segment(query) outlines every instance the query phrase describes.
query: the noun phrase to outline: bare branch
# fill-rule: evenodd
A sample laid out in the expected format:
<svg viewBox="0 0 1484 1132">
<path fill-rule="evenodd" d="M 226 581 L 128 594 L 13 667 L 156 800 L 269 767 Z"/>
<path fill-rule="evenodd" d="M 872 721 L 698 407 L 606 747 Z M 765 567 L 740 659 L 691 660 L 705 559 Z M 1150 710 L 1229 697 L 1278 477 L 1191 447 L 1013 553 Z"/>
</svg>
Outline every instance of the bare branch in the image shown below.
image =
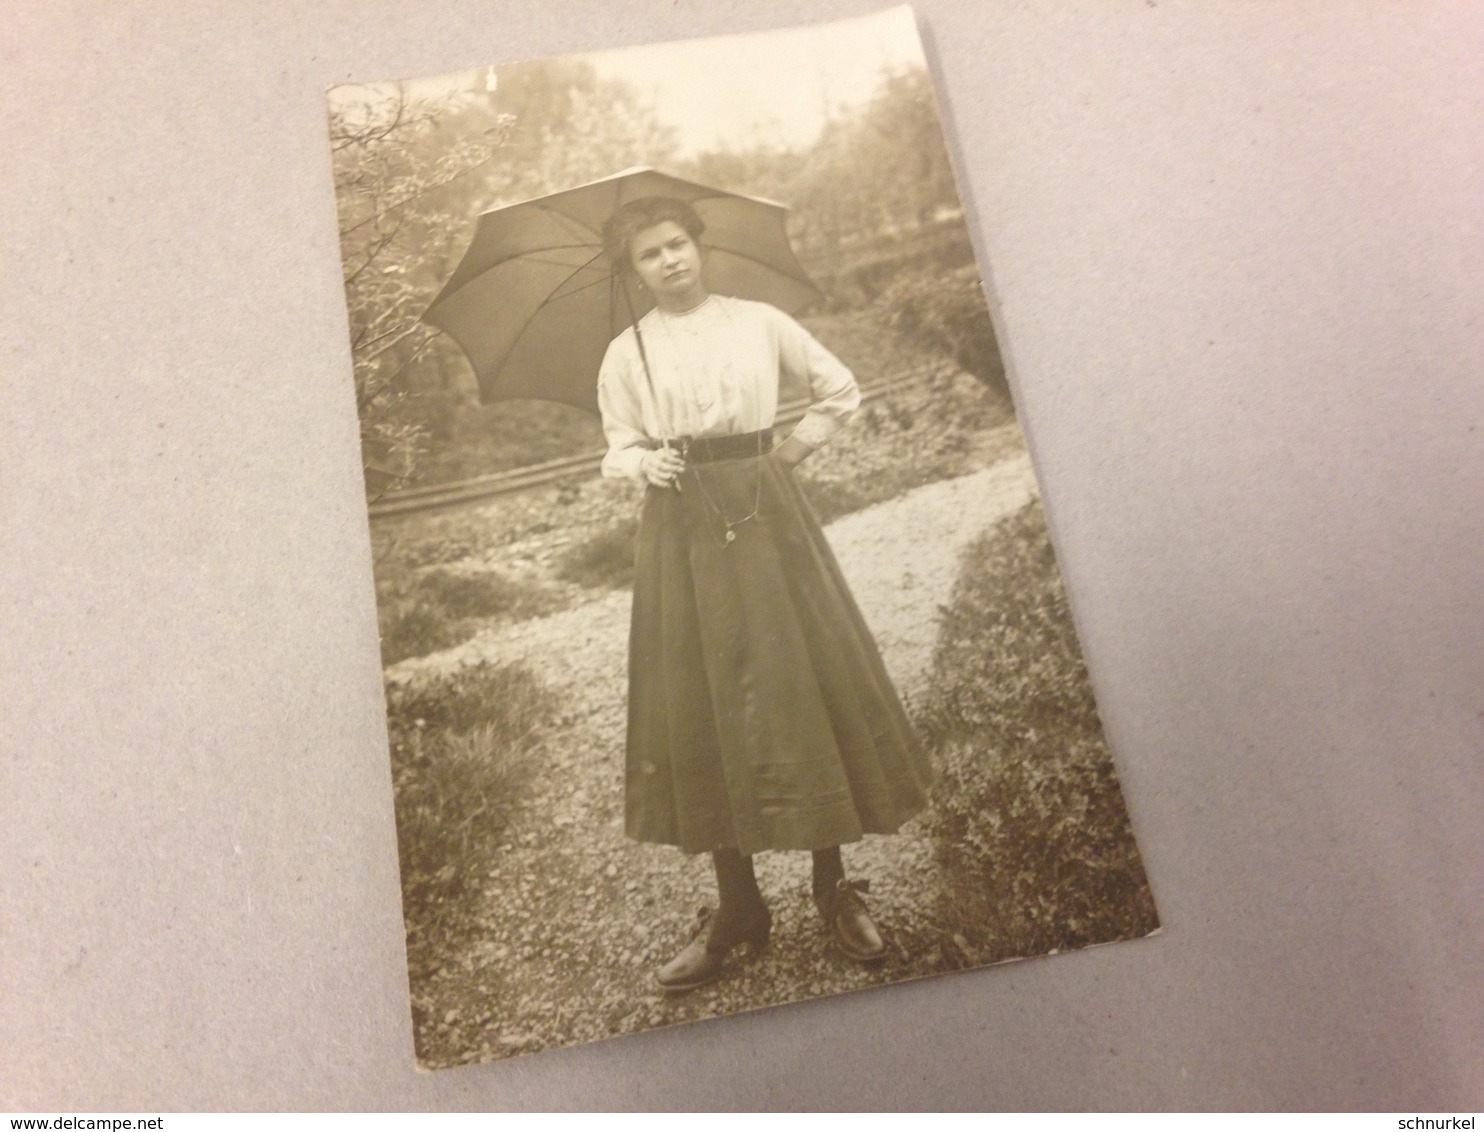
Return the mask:
<svg viewBox="0 0 1484 1132">
<path fill-rule="evenodd" d="M 497 156 L 499 142 L 495 141 L 493 149 L 478 161 L 465 167 L 452 174 L 410 193 L 382 209 L 340 231 L 342 238 L 389 213 L 403 209 L 412 202 L 432 192 L 455 182 L 487 164 Z"/>
<path fill-rule="evenodd" d="M 358 364 L 369 364 L 393 349 L 401 342 L 414 334 L 421 332 L 431 336 L 433 332 L 420 323 L 414 323 L 398 331 L 391 332 L 391 340 L 379 349 L 366 355 Z M 407 362 L 395 372 L 399 373 L 406 368 Z M 389 335 L 382 335 L 381 338 L 385 338 Z"/>
</svg>

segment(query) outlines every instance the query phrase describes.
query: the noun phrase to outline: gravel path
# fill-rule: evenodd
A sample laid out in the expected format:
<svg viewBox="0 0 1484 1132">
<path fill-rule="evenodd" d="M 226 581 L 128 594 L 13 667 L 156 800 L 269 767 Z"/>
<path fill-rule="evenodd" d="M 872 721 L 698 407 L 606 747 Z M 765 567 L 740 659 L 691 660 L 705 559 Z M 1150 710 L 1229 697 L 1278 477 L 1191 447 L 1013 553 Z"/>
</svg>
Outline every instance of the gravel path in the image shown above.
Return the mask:
<svg viewBox="0 0 1484 1132">
<path fill-rule="evenodd" d="M 427 1067 L 482 1060 L 913 977 L 942 969 L 933 926 L 919 909 L 936 880 L 931 842 L 914 821 L 893 837 L 872 837 L 844 849 L 849 873 L 870 880 L 869 902 L 891 948 L 887 961 L 871 969 L 852 964 L 832 952 L 810 901 L 808 854 L 760 854 L 758 878 L 774 912 L 773 945 L 755 965 L 689 995 L 667 998 L 656 991 L 652 971 L 683 944 L 697 910 L 715 899 L 708 858 L 628 841 L 623 837 L 621 788 L 629 592 L 617 591 L 557 614 L 493 629 L 453 650 L 404 662 L 386 671 L 388 684 L 434 680 L 458 667 L 483 660 L 525 663 L 568 702 L 532 788 L 532 801 L 516 819 L 487 882 L 481 932 L 472 947 L 413 989 L 420 1061 Z M 1032 499 L 1036 491 L 1028 457 L 1022 453 L 977 473 L 920 488 L 832 523 L 826 532 L 901 693 L 908 701 L 921 692 L 929 673 L 939 608 L 948 601 L 960 551 L 970 540 Z"/>
</svg>

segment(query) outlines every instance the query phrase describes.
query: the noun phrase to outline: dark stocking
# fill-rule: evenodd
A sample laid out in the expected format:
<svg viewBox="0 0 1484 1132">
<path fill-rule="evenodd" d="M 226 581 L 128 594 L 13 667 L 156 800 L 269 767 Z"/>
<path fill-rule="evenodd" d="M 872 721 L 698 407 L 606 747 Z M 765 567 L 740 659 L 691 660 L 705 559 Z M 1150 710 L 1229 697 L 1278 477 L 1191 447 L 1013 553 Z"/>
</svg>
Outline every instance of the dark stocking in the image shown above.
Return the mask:
<svg viewBox="0 0 1484 1132">
<path fill-rule="evenodd" d="M 756 880 L 752 857 L 742 855 L 737 849 L 718 849 L 712 853 L 718 885 L 719 909 L 713 921 L 710 938 L 713 943 L 729 946 L 744 933 L 745 929 L 768 912 Z"/>
<path fill-rule="evenodd" d="M 834 892 L 839 882 L 845 876 L 840 846 L 835 846 L 830 848 L 813 851 L 813 879 L 812 888 L 816 901 L 827 901 L 830 894 Z"/>
</svg>

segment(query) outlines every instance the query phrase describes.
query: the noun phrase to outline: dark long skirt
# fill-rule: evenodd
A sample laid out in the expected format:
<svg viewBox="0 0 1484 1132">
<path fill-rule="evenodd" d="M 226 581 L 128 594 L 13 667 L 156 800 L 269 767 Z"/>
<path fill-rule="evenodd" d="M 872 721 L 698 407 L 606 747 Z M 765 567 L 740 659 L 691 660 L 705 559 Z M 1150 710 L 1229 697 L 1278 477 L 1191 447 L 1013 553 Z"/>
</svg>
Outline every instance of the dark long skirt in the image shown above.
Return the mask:
<svg viewBox="0 0 1484 1132">
<path fill-rule="evenodd" d="M 925 806 L 932 773 L 870 635 L 807 501 L 786 466 L 767 456 L 690 466 L 680 490 L 647 488 L 640 524 L 630 644 L 630 686 L 626 781 L 626 829 L 634 839 L 680 846 L 691 853 L 730 846 L 746 854 L 768 849 L 819 849 L 857 840 L 865 833 L 890 833 Z M 729 518 L 735 538 L 725 539 Z"/>
</svg>

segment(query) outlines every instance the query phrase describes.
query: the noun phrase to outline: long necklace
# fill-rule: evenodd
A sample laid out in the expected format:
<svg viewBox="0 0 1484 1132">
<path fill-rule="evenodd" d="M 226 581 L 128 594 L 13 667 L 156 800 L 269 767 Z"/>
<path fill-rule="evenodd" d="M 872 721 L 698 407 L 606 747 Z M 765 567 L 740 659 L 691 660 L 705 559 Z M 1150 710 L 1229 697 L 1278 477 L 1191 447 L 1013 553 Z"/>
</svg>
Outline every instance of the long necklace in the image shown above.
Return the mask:
<svg viewBox="0 0 1484 1132">
<path fill-rule="evenodd" d="M 756 438 L 754 499 L 751 511 L 735 520 L 729 516 L 723 502 L 719 503 L 708 488 L 698 462 L 690 464 L 706 508 L 722 522 L 722 538 L 719 545 L 726 548 L 737 539 L 736 528 L 756 518 L 760 512 L 762 468 L 762 430 L 755 431 Z M 680 349 L 670 320 L 674 317 L 661 312 L 657 308 L 658 320 L 676 358 L 680 357 Z M 684 379 L 688 387 L 687 414 L 701 406 L 695 383 L 687 372 Z M 729 329 L 735 330 L 735 321 L 731 312 L 724 304 L 719 307 L 725 314 Z M 713 300 L 709 295 L 706 301 L 686 314 L 693 313 Z M 686 457 L 689 453 L 683 450 L 682 455 Z"/>
<path fill-rule="evenodd" d="M 756 432 L 757 448 L 754 467 L 755 479 L 754 503 L 749 513 L 735 520 L 728 517 L 725 507 L 717 504 L 706 487 L 699 464 L 693 465 L 697 484 L 708 508 L 722 521 L 724 529 L 721 545 L 724 547 L 734 542 L 737 536 L 735 529 L 745 523 L 756 518 L 760 508 L 762 470 L 761 466 L 762 450 L 762 431 Z"/>
</svg>

